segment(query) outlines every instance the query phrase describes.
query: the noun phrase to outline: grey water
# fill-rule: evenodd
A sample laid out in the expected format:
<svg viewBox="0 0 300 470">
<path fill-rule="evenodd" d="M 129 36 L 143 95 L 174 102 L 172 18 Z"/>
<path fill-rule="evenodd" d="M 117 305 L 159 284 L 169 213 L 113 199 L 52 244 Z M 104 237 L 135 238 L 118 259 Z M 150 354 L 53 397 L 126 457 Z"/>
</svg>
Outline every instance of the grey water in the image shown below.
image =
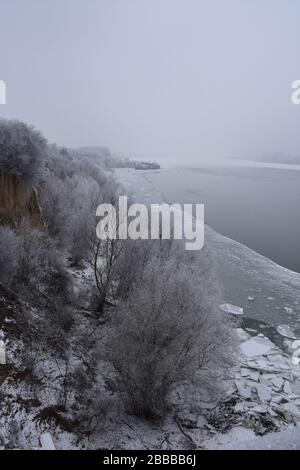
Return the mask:
<svg viewBox="0 0 300 470">
<path fill-rule="evenodd" d="M 300 272 L 300 167 L 296 169 L 277 165 L 273 167 L 251 166 L 253 167 L 235 166 L 191 168 L 174 168 L 145 172 L 144 175 L 163 196 L 170 203 L 205 203 L 205 221 L 216 231 L 241 243 L 279 264 L 293 271 Z"/>
</svg>

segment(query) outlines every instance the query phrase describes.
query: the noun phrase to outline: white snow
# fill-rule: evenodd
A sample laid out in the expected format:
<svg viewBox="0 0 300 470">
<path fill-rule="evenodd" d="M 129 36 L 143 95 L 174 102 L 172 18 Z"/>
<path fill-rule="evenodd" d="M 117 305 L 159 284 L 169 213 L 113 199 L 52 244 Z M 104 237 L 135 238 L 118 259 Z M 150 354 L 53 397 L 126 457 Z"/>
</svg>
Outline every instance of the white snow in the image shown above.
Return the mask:
<svg viewBox="0 0 300 470">
<path fill-rule="evenodd" d="M 239 426 L 234 428 L 226 434 L 219 434 L 214 438 L 209 440 L 206 444 L 206 449 L 216 449 L 263 450 L 278 450 L 282 449 L 287 450 L 300 450 L 300 426 L 295 426 L 282 431 L 269 433 L 262 437 L 258 436 L 255 436 L 254 432 L 241 426 Z"/>
<path fill-rule="evenodd" d="M 45 432 L 41 434 L 40 439 L 40 443 L 43 451 L 44 450 L 56 450 L 53 442 L 51 434 L 49 432 Z"/>
<path fill-rule="evenodd" d="M 3 340 L 0 340 L 0 364 L 2 365 L 6 364 L 6 353 L 5 344 Z"/>
</svg>

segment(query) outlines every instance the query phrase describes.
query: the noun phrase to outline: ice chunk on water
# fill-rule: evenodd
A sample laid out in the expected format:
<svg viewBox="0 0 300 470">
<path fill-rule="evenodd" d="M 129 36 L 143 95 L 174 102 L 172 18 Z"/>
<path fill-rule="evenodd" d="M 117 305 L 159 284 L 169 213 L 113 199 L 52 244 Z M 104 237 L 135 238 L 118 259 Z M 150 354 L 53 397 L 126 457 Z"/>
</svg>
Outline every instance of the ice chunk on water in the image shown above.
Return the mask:
<svg viewBox="0 0 300 470">
<path fill-rule="evenodd" d="M 300 364 L 300 340 L 296 340 L 292 342 L 291 347 L 290 345 L 292 352 L 293 350 L 292 356 L 292 360 L 293 364 L 298 365 Z"/>
<path fill-rule="evenodd" d="M 268 339 L 269 338 L 255 336 L 240 345 L 240 348 L 242 352 L 245 356 L 251 358 L 249 357 L 260 356 L 266 354 L 273 348 L 276 346 Z"/>
<path fill-rule="evenodd" d="M 294 341 L 293 341 L 290 347 L 291 347 L 291 349 L 295 350 L 299 348 L 300 348 L 300 340 L 296 340 Z"/>
<path fill-rule="evenodd" d="M 220 307 L 224 312 L 235 315 L 243 315 L 244 312 L 242 307 L 240 307 L 227 303 L 223 304 Z"/>
<path fill-rule="evenodd" d="M 291 339 L 296 339 L 296 337 L 294 333 L 290 327 L 288 326 L 290 325 L 281 324 L 283 325 L 280 325 L 276 328 L 278 333 L 281 334 L 281 335 Z"/>
</svg>

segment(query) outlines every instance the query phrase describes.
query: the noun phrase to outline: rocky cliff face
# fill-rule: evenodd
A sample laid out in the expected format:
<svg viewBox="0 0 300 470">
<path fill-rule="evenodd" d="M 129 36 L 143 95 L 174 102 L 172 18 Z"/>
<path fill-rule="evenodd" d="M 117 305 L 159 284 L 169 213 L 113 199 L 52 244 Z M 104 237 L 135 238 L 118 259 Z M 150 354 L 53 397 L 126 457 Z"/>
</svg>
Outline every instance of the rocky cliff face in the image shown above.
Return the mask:
<svg viewBox="0 0 300 470">
<path fill-rule="evenodd" d="M 38 195 L 36 189 L 31 187 L 27 187 L 18 176 L 6 173 L 5 171 L 0 169 L 0 223 L 15 225 L 19 223 L 21 219 L 26 218 L 33 227 L 38 228 L 44 227 L 41 209 L 38 200 Z"/>
</svg>

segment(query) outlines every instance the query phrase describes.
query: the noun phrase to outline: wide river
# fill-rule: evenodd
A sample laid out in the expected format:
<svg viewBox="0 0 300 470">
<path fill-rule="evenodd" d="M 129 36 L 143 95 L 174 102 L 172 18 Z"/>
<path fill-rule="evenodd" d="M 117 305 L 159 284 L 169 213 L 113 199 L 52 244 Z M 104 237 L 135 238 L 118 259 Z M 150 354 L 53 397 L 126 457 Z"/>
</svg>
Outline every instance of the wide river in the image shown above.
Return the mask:
<svg viewBox="0 0 300 470">
<path fill-rule="evenodd" d="M 177 168 L 154 171 L 139 171 L 124 168 L 115 170 L 115 174 L 119 180 L 134 197 L 135 201 L 148 204 L 162 202 L 164 198 L 167 202 L 192 203 L 205 203 L 206 221 L 205 242 L 216 268 L 216 276 L 222 291 L 220 303 L 227 302 L 244 308 L 243 325 L 262 332 L 279 346 L 285 348 L 282 336 L 277 332 L 276 327 L 281 324 L 288 324 L 300 339 L 300 274 L 286 268 L 300 271 L 299 207 L 300 199 L 300 166 L 295 169 L 287 168 L 230 167 L 216 168 Z"/>
<path fill-rule="evenodd" d="M 266 167 L 258 166 L 246 167 L 233 165 L 221 167 L 184 168 L 172 168 L 153 171 L 143 172 L 144 177 L 153 184 L 154 188 L 170 203 L 205 203 L 205 221 L 218 232 L 243 244 L 283 266 L 300 273 L 300 166 L 275 165 Z"/>
</svg>

